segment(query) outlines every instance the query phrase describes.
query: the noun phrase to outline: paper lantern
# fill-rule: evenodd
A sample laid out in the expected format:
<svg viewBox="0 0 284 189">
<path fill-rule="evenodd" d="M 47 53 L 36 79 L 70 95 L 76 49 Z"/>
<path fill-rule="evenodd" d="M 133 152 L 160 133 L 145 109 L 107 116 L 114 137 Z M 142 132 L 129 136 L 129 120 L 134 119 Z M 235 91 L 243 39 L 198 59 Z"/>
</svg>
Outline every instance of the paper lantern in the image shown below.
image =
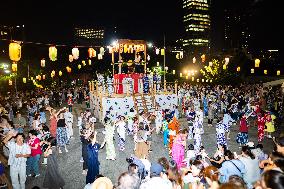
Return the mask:
<svg viewBox="0 0 284 189">
<path fill-rule="evenodd" d="M 85 60 L 82 60 L 82 65 L 85 66 L 86 66 Z"/>
<path fill-rule="evenodd" d="M 90 59 L 89 58 L 88 62 L 90 66 L 91 64 L 92 63 Z"/>
<path fill-rule="evenodd" d="M 74 59 L 72 55 L 69 55 L 69 62 L 73 62 Z"/>
<path fill-rule="evenodd" d="M 23 78 L 23 83 L 26 83 L 26 78 Z"/>
<path fill-rule="evenodd" d="M 79 63 L 78 68 L 79 69 L 81 69 L 81 65 Z"/>
<path fill-rule="evenodd" d="M 281 75 L 280 74 L 280 70 L 277 70 L 277 76 Z"/>
<path fill-rule="evenodd" d="M 227 67 L 224 63 L 223 68 L 225 71 L 227 68 Z"/>
<path fill-rule="evenodd" d="M 253 74 L 254 73 L 254 69 L 251 69 L 251 73 Z"/>
<path fill-rule="evenodd" d="M 17 62 L 21 59 L 21 45 L 19 43 L 15 42 L 11 42 L 9 45 L 9 56 L 12 61 Z"/>
<path fill-rule="evenodd" d="M 237 68 L 237 72 L 240 72 L 240 69 L 242 68 L 238 67 Z"/>
<path fill-rule="evenodd" d="M 207 82 L 210 80 L 206 79 L 206 83 Z"/>
<path fill-rule="evenodd" d="M 31 77 L 31 80 L 33 80 L 33 77 Z"/>
<path fill-rule="evenodd" d="M 180 77 L 184 76 L 182 75 L 184 74 L 180 73 Z"/>
<path fill-rule="evenodd" d="M 14 63 L 12 65 L 12 70 L 13 72 L 17 72 L 17 65 L 18 64 Z"/>
<path fill-rule="evenodd" d="M 227 56 L 225 59 L 225 64 L 228 64 L 229 62 L 229 58 Z"/>
<path fill-rule="evenodd" d="M 264 74 L 266 75 L 267 74 L 267 70 L 264 70 Z"/>
<path fill-rule="evenodd" d="M 53 73 L 51 74 L 55 76 L 56 72 L 54 70 L 50 73 Z"/>
<path fill-rule="evenodd" d="M 194 77 L 192 77 L 191 80 L 194 81 Z"/>
<path fill-rule="evenodd" d="M 43 74 L 42 79 L 45 80 L 46 76 L 44 75 Z"/>
<path fill-rule="evenodd" d="M 38 75 L 38 80 L 40 81 L 42 79 L 41 75 Z"/>
<path fill-rule="evenodd" d="M 213 64 L 212 62 L 209 62 L 209 65 L 210 67 L 214 65 Z"/>
<path fill-rule="evenodd" d="M 204 82 L 204 79 L 202 79 L 202 82 Z"/>
<path fill-rule="evenodd" d="M 159 67 L 159 62 L 157 62 L 157 67 Z"/>
<path fill-rule="evenodd" d="M 167 66 L 164 68 L 166 72 L 167 70 L 168 72 L 168 67 Z"/>
<path fill-rule="evenodd" d="M 188 79 L 188 76 L 186 76 L 186 79 Z"/>
<path fill-rule="evenodd" d="M 201 57 L 202 64 L 203 63 L 204 63 L 206 59 L 206 57 L 204 53 Z"/>
<path fill-rule="evenodd" d="M 12 80 L 8 79 L 10 80 L 8 82 L 10 86 L 13 84 Z"/>
<path fill-rule="evenodd" d="M 75 46 L 72 50 L 73 59 L 76 60 L 79 58 L 79 49 L 76 47 Z"/>
<path fill-rule="evenodd" d="M 197 82 L 199 82 L 199 79 L 197 79 Z"/>
<path fill-rule="evenodd" d="M 156 49 L 156 55 L 159 55 L 160 50 L 157 48 Z"/>
<path fill-rule="evenodd" d="M 45 59 L 41 59 L 41 67 L 45 67 Z"/>
<path fill-rule="evenodd" d="M 55 46 L 51 46 L 50 48 L 49 46 L 49 57 L 51 61 L 56 61 L 57 59 L 57 50 Z"/>
<path fill-rule="evenodd" d="M 196 63 L 196 59 L 197 58 L 193 57 L 193 63 Z"/>
<path fill-rule="evenodd" d="M 36 80 L 38 80 L 38 76 L 36 76 Z"/>
<path fill-rule="evenodd" d="M 51 78 L 55 77 L 54 76 L 51 72 Z"/>
<path fill-rule="evenodd" d="M 88 50 L 89 58 L 91 58 L 96 57 L 96 52 L 93 48 L 89 48 Z M 110 49 L 111 49 L 111 48 L 110 47 Z"/>
<path fill-rule="evenodd" d="M 62 71 L 59 71 L 59 76 L 62 76 Z"/>
<path fill-rule="evenodd" d="M 255 59 L 255 67 L 259 67 L 260 65 L 260 60 L 259 59 Z"/>
<path fill-rule="evenodd" d="M 175 74 L 175 70 L 173 70 L 173 74 Z"/>
<path fill-rule="evenodd" d="M 212 80 L 210 80 L 210 83 L 212 83 Z"/>
<path fill-rule="evenodd" d="M 104 53 L 104 48 L 102 46 L 100 49 L 100 53 L 103 57 Z"/>
<path fill-rule="evenodd" d="M 101 60 L 102 58 L 102 54 L 98 54 L 98 60 Z"/>
<path fill-rule="evenodd" d="M 165 54 L 165 49 L 161 49 L 161 55 L 164 56 Z"/>
<path fill-rule="evenodd" d="M 68 65 L 66 68 L 67 73 L 70 73 L 71 71 L 71 69 Z"/>
</svg>

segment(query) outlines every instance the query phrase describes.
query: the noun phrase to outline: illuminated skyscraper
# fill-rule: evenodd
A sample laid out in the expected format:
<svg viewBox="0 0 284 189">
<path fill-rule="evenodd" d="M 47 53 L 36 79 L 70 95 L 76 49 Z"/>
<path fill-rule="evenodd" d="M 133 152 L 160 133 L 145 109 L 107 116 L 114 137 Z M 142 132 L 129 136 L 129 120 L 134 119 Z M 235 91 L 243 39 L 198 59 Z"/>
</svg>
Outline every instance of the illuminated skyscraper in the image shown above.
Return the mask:
<svg viewBox="0 0 284 189">
<path fill-rule="evenodd" d="M 210 45 L 210 41 L 209 37 L 210 31 L 210 19 L 209 10 L 210 4 L 208 0 L 183 0 L 183 8 L 184 12 L 183 21 L 185 29 L 185 34 L 183 42 L 184 49 L 185 48 L 190 54 L 195 53 L 206 53 L 209 51 Z"/>
</svg>

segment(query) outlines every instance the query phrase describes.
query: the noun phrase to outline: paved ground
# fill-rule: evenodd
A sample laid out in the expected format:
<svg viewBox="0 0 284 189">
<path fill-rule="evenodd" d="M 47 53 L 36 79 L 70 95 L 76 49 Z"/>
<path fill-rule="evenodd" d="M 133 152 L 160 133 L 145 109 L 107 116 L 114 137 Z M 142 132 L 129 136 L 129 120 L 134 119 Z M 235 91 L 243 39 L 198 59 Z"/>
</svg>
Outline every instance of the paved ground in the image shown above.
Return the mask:
<svg viewBox="0 0 284 189">
<path fill-rule="evenodd" d="M 75 137 L 71 142 L 71 143 L 68 147 L 69 152 L 67 153 L 64 152 L 58 156 L 58 161 L 61 173 L 66 182 L 65 189 L 80 189 L 84 188 L 85 184 L 85 175 L 82 175 L 82 163 L 80 163 L 81 151 L 81 144 L 79 140 L 78 130 L 76 126 L 77 120 L 77 115 L 85 108 L 80 106 L 75 105 L 74 110 L 75 117 L 74 121 L 74 125 Z M 133 152 L 133 139 L 127 136 L 126 141 L 126 150 L 123 152 L 118 151 L 116 146 L 117 160 L 115 161 L 111 161 L 105 160 L 105 149 L 102 149 L 99 154 L 101 174 L 108 177 L 115 183 L 117 182 L 117 179 L 120 173 L 127 171 L 127 165 L 126 158 L 130 156 Z M 150 161 L 155 161 L 161 157 L 168 157 L 168 152 L 164 147 L 162 141 L 162 135 L 158 135 L 154 134 L 153 139 L 152 147 L 153 151 L 150 155 Z M 216 149 L 216 145 L 215 128 L 211 127 L 204 126 L 205 132 L 202 137 L 203 143 L 209 155 L 212 155 Z M 41 165 L 40 169 L 41 171 L 41 176 L 37 178 L 30 177 L 26 179 L 27 189 L 31 189 L 33 186 L 37 186 L 42 187 L 42 185 L 46 167 Z M 236 135 L 238 131 L 238 126 L 233 126 L 231 130 L 231 139 L 228 143 L 231 151 L 239 153 L 241 151 L 235 141 Z M 252 140 L 256 145 L 257 141 L 257 131 L 256 127 L 252 127 L 249 131 L 250 142 Z M 264 143 L 265 149 L 268 152 L 272 150 L 272 139 L 265 139 Z M 183 127 L 187 125 L 185 119 L 180 119 L 180 122 Z M 99 132 L 98 137 L 99 142 L 102 142 L 103 135 Z M 98 125 L 98 131 L 102 131 L 102 125 Z M 191 143 L 194 141 L 188 141 Z M 206 123 L 206 119 L 204 122 Z"/>
</svg>

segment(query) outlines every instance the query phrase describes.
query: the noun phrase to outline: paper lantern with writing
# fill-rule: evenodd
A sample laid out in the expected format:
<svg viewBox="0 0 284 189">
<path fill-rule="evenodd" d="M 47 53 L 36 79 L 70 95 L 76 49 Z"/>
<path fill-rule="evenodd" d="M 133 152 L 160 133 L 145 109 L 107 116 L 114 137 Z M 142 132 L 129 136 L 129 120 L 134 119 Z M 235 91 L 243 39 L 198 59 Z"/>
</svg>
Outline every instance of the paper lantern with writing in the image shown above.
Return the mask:
<svg viewBox="0 0 284 189">
<path fill-rule="evenodd" d="M 251 73 L 253 74 L 254 73 L 254 69 L 251 69 Z"/>
<path fill-rule="evenodd" d="M 26 83 L 26 78 L 23 78 L 23 83 Z"/>
<path fill-rule="evenodd" d="M 19 43 L 15 42 L 11 42 L 9 45 L 9 56 L 12 61 L 17 62 L 21 59 L 21 45 Z"/>
<path fill-rule="evenodd" d="M 42 59 L 41 62 L 41 67 L 45 67 L 45 59 Z"/>
<path fill-rule="evenodd" d="M 14 63 L 12 65 L 12 70 L 13 72 L 17 72 L 17 65 L 18 64 Z"/>
<path fill-rule="evenodd" d="M 100 49 L 100 53 L 103 57 L 104 53 L 104 48 L 102 46 Z"/>
<path fill-rule="evenodd" d="M 280 70 L 277 70 L 277 76 L 281 75 L 280 74 Z"/>
<path fill-rule="evenodd" d="M 161 49 L 161 55 L 164 56 L 165 54 L 165 49 Z"/>
<path fill-rule="evenodd" d="M 264 70 L 264 74 L 266 75 L 267 74 L 267 70 Z"/>
<path fill-rule="evenodd" d="M 96 52 L 93 48 L 89 48 L 88 50 L 89 58 L 97 57 L 96 56 Z"/>
<path fill-rule="evenodd" d="M 73 59 L 76 60 L 79 58 L 79 49 L 76 47 L 75 46 L 72 50 Z"/>
<path fill-rule="evenodd" d="M 175 74 L 175 70 L 173 70 L 173 74 Z"/>
<path fill-rule="evenodd" d="M 62 71 L 59 71 L 59 76 L 62 76 Z"/>
<path fill-rule="evenodd" d="M 57 59 L 57 50 L 55 46 L 51 46 L 50 48 L 49 46 L 49 57 L 51 61 L 56 61 Z"/>
<path fill-rule="evenodd" d="M 73 55 L 69 55 L 69 62 L 73 62 L 74 58 L 73 59 Z"/>
<path fill-rule="evenodd" d="M 260 60 L 259 59 L 255 59 L 255 67 L 259 67 L 260 65 Z"/>
</svg>

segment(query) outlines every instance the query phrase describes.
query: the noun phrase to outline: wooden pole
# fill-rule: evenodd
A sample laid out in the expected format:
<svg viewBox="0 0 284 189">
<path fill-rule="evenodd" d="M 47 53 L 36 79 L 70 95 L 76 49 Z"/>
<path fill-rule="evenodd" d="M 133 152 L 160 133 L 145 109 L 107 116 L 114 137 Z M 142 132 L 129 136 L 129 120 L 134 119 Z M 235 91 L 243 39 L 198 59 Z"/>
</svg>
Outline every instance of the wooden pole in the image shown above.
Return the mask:
<svg viewBox="0 0 284 189">
<path fill-rule="evenodd" d="M 165 94 L 167 89 L 166 88 L 166 80 L 164 80 L 164 92 Z"/>
<path fill-rule="evenodd" d="M 178 84 L 176 80 L 175 82 L 175 94 L 179 93 L 178 92 Z"/>
</svg>

